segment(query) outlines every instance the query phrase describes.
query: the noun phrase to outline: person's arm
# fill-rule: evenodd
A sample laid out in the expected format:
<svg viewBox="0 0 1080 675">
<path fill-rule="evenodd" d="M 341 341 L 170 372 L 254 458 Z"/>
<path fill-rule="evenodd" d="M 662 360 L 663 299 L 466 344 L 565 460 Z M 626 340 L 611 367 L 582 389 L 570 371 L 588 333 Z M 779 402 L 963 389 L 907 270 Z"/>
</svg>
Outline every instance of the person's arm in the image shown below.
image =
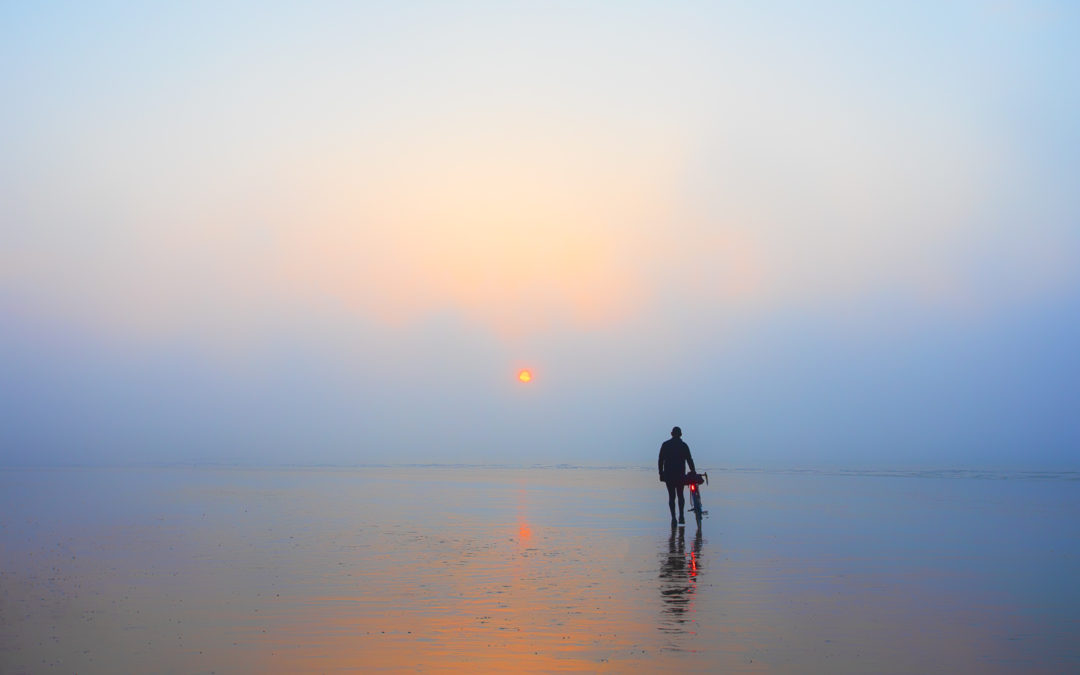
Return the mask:
<svg viewBox="0 0 1080 675">
<path fill-rule="evenodd" d="M 688 445 L 686 445 L 686 459 L 688 463 L 691 472 L 697 473 L 695 466 L 694 461 L 691 455 L 690 450 Z"/>
<path fill-rule="evenodd" d="M 663 447 L 662 445 L 660 451 L 658 458 L 658 470 L 661 483 L 663 480 L 664 456 Z"/>
</svg>

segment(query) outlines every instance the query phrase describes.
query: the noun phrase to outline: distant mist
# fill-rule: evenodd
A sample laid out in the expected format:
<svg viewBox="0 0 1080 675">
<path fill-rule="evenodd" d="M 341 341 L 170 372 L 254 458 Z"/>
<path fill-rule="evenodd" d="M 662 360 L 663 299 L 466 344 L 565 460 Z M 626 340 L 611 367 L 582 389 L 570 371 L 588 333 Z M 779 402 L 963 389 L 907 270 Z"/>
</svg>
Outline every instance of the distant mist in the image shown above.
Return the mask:
<svg viewBox="0 0 1080 675">
<path fill-rule="evenodd" d="M 4 465 L 188 462 L 293 464 L 446 463 L 649 465 L 672 424 L 681 425 L 696 456 L 706 466 L 939 466 L 1074 467 L 1080 442 L 1080 365 L 1074 345 L 1080 344 L 1080 303 L 1073 302 L 980 321 L 923 323 L 900 317 L 821 320 L 779 318 L 722 330 L 668 317 L 687 333 L 675 342 L 668 331 L 639 326 L 625 333 L 554 333 L 515 351 L 478 327 L 447 317 L 391 333 L 342 318 L 336 327 L 305 320 L 256 337 L 239 353 L 161 341 L 150 344 L 127 342 L 72 324 L 48 322 L 5 311 L 0 334 L 0 446 Z M 532 366 L 536 380 L 524 386 L 513 378 L 520 363 Z"/>
</svg>

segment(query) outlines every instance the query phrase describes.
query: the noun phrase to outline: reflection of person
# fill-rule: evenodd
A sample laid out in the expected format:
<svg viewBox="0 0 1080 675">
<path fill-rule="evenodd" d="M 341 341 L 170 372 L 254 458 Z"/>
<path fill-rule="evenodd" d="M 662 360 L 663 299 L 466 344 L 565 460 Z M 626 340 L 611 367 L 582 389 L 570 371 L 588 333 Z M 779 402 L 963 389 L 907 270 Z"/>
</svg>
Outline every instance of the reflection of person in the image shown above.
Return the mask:
<svg viewBox="0 0 1080 675">
<path fill-rule="evenodd" d="M 685 614 L 693 608 L 692 601 L 695 593 L 700 559 L 703 547 L 702 531 L 698 529 L 688 558 L 685 543 L 685 528 L 673 528 L 667 541 L 666 551 L 661 547 L 660 583 L 659 588 L 664 603 L 659 629 L 673 636 L 685 632 L 683 625 L 691 619 Z"/>
<path fill-rule="evenodd" d="M 685 468 L 688 463 L 691 472 L 697 472 L 688 445 L 681 439 L 682 433 L 680 427 L 676 426 L 671 430 L 671 438 L 664 442 L 660 449 L 658 461 L 659 479 L 666 484 L 668 492 L 668 501 L 673 525 L 684 523 L 684 509 L 685 501 L 684 490 Z M 679 512 L 677 521 L 675 513 L 675 502 L 677 496 Z"/>
<path fill-rule="evenodd" d="M 681 623 L 685 620 L 681 616 L 685 611 L 690 599 L 690 594 L 693 590 L 687 570 L 685 550 L 685 528 L 677 528 L 672 528 L 668 543 L 667 555 L 663 557 L 660 570 L 661 586 L 661 595 L 665 602 L 664 612 L 676 623 Z"/>
</svg>

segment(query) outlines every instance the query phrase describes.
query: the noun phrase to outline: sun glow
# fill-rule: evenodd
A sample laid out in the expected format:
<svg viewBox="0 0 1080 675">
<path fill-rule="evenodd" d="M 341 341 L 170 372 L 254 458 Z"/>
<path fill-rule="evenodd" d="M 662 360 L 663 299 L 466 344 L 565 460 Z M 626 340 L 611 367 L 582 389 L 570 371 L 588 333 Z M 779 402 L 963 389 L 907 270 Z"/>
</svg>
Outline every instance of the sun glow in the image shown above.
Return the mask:
<svg viewBox="0 0 1080 675">
<path fill-rule="evenodd" d="M 517 379 L 523 383 L 527 383 L 531 381 L 533 377 L 531 371 L 527 369 L 524 369 L 518 372 Z"/>
</svg>

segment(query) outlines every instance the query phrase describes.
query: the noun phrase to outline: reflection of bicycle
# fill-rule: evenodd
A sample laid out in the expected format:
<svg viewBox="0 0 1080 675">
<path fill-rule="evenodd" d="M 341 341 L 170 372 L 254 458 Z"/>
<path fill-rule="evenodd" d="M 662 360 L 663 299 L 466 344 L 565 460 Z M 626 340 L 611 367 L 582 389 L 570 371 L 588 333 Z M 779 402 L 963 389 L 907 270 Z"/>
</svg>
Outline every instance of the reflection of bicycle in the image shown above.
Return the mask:
<svg viewBox="0 0 1080 675">
<path fill-rule="evenodd" d="M 691 506 L 691 510 L 695 515 L 697 524 L 700 528 L 702 517 L 709 512 L 703 510 L 700 491 L 700 487 L 703 483 L 708 485 L 708 478 L 707 473 L 700 474 L 692 472 L 685 476 L 684 480 L 690 491 Z"/>
</svg>

